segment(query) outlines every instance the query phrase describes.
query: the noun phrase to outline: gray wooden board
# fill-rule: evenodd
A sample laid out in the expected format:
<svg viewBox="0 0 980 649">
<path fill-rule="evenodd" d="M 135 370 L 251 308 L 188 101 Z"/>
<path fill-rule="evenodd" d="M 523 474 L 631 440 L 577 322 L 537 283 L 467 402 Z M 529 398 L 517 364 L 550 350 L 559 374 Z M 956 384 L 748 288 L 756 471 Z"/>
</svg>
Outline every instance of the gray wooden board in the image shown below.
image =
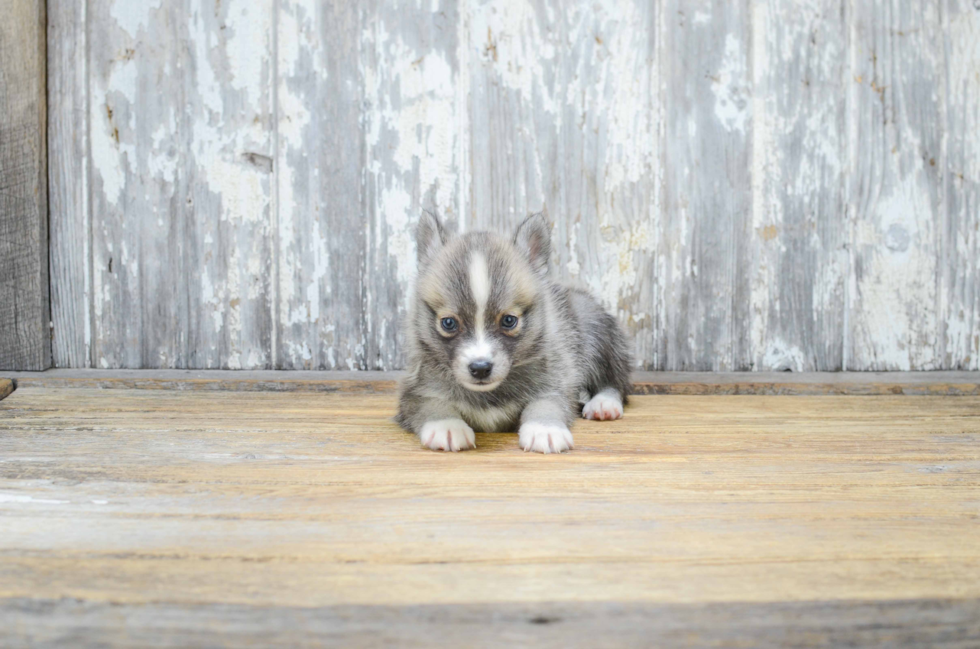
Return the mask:
<svg viewBox="0 0 980 649">
<path fill-rule="evenodd" d="M 797 647 L 886 646 L 896 648 L 938 647 L 964 649 L 980 644 L 980 602 L 972 600 L 831 601 L 827 602 L 679 604 L 591 602 L 393 606 L 277 607 L 168 603 L 133 604 L 75 600 L 2 599 L 0 639 L 5 647 L 110 647 L 295 646 L 422 647 L 445 646 L 498 647 L 504 642 L 521 646 L 556 647 L 621 647 L 625 646 L 786 648 Z"/>
<path fill-rule="evenodd" d="M 51 357 L 48 258 L 45 61 L 45 3 L 40 0 L 16 0 L 4 4 L 4 18 L 0 23 L 0 369 L 40 370 L 49 367 Z"/>
<path fill-rule="evenodd" d="M 308 0 L 183 0 L 173 3 L 102 0 L 82 5 L 52 0 L 49 55 L 54 360 L 60 367 L 392 370 L 405 364 L 401 330 L 415 271 L 413 230 L 420 208 L 437 210 L 454 230 L 488 228 L 509 233 L 527 212 L 543 210 L 553 225 L 555 274 L 592 290 L 630 332 L 638 370 L 920 370 L 980 368 L 980 191 L 980 10 L 969 0 L 919 4 L 896 0 L 854 5 L 835 0 L 748 3 L 626 0 L 570 7 L 557 2 L 435 2 L 407 7 L 391 0 L 330 5 Z"/>
<path fill-rule="evenodd" d="M 752 213 L 748 267 L 741 269 L 750 279 L 750 314 L 736 323 L 751 351 L 740 360 L 743 366 L 762 369 L 804 371 L 842 369 L 846 281 L 848 261 L 843 183 L 846 135 L 844 88 L 848 60 L 845 13 L 840 0 L 830 0 L 797 4 L 790 10 L 784 1 L 752 3 L 752 38 L 751 67 L 755 76 L 752 97 Z"/>
<path fill-rule="evenodd" d="M 746 266 L 752 191 L 751 134 L 753 123 L 750 71 L 751 36 L 748 4 L 717 1 L 701 8 L 682 0 L 667 0 L 664 4 L 664 96 L 667 141 L 664 147 L 665 188 L 664 193 L 665 287 L 665 369 L 730 371 L 749 369 L 747 330 L 742 327 L 750 316 L 748 275 L 742 271 Z"/>
<path fill-rule="evenodd" d="M 854 4 L 850 28 L 851 81 L 849 85 L 849 218 L 851 230 L 851 287 L 845 369 L 900 370 L 941 368 L 939 279 L 942 252 L 940 237 L 944 217 L 942 148 L 945 69 L 941 5 L 929 2 L 884 0 Z"/>
<path fill-rule="evenodd" d="M 942 254 L 940 258 L 941 270 L 940 298 L 944 305 L 941 314 L 943 356 L 941 366 L 953 369 L 980 369 L 980 230 L 980 139 L 977 135 L 980 131 L 980 8 L 975 0 L 950 0 L 945 7 L 945 72 L 947 76 L 945 86 L 946 146 L 944 154 L 946 221 L 940 234 Z"/>
<path fill-rule="evenodd" d="M 273 2 L 234 2 L 122 3 L 102 0 L 88 4 L 87 27 L 94 36 L 89 42 L 89 102 L 91 166 L 93 299 L 92 364 L 97 367 L 266 367 L 271 365 L 272 172 L 273 140 Z"/>
<path fill-rule="evenodd" d="M 59 339 L 53 343 L 53 365 L 57 367 L 87 367 L 91 365 L 92 315 L 91 244 L 92 236 L 90 215 L 87 87 L 88 62 L 87 51 L 87 31 L 78 27 L 86 24 L 86 3 L 69 0 L 47 0 L 48 70 L 48 135 L 49 139 L 48 164 L 50 227 L 50 254 L 52 333 Z"/>
</svg>

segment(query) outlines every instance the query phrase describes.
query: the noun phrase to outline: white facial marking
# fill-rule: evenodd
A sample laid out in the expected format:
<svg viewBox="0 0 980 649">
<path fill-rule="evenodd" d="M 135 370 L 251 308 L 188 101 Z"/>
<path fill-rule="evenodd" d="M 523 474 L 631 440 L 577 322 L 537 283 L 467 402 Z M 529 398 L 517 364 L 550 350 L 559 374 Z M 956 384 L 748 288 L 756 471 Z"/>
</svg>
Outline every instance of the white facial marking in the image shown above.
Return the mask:
<svg viewBox="0 0 980 649">
<path fill-rule="evenodd" d="M 489 360 L 492 356 L 493 350 L 489 342 L 484 339 L 479 339 L 461 350 L 461 355 L 463 359 L 467 364 L 477 360 Z"/>
<path fill-rule="evenodd" d="M 477 342 L 483 342 L 484 336 L 485 309 L 490 295 L 490 277 L 485 257 L 479 252 L 473 252 L 470 258 L 469 271 L 469 281 L 473 299 L 476 305 L 475 329 Z"/>
</svg>

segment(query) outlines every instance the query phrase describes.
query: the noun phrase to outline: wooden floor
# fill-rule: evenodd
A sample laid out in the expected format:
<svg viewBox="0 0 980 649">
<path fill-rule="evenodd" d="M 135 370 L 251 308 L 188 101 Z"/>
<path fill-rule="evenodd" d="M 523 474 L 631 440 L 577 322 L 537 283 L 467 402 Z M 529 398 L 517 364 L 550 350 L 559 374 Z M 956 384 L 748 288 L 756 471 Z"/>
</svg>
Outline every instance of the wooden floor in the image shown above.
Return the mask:
<svg viewBox="0 0 980 649">
<path fill-rule="evenodd" d="M 886 396 L 637 396 L 620 422 L 579 422 L 574 429 L 575 451 L 557 457 L 522 453 L 513 434 L 477 434 L 478 450 L 454 455 L 429 452 L 391 422 L 395 400 L 391 394 L 230 392 L 22 387 L 0 402 L 0 646 L 197 646 L 203 645 L 468 646 L 980 646 L 980 397 Z"/>
</svg>

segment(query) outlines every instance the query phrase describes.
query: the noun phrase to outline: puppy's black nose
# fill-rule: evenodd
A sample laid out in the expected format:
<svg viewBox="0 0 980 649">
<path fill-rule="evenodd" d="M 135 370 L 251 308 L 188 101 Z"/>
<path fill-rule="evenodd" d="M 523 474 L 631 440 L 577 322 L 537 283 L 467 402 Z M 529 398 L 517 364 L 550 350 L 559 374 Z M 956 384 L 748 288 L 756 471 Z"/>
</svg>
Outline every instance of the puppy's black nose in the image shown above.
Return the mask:
<svg viewBox="0 0 980 649">
<path fill-rule="evenodd" d="M 491 374 L 493 366 L 491 362 L 482 360 L 480 361 L 476 361 L 469 364 L 469 371 L 472 376 L 478 379 L 485 379 Z"/>
</svg>

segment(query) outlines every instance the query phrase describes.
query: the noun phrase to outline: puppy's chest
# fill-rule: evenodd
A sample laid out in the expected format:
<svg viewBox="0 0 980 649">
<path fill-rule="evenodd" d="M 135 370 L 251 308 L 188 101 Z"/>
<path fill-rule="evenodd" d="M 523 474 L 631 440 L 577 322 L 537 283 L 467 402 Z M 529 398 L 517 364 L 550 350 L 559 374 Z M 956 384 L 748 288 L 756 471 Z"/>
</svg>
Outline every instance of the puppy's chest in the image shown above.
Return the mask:
<svg viewBox="0 0 980 649">
<path fill-rule="evenodd" d="M 456 404 L 464 420 L 475 430 L 483 432 L 509 432 L 514 431 L 522 410 L 521 404 L 517 403 L 508 404 L 503 406 L 483 407 L 477 407 L 464 403 Z"/>
</svg>

